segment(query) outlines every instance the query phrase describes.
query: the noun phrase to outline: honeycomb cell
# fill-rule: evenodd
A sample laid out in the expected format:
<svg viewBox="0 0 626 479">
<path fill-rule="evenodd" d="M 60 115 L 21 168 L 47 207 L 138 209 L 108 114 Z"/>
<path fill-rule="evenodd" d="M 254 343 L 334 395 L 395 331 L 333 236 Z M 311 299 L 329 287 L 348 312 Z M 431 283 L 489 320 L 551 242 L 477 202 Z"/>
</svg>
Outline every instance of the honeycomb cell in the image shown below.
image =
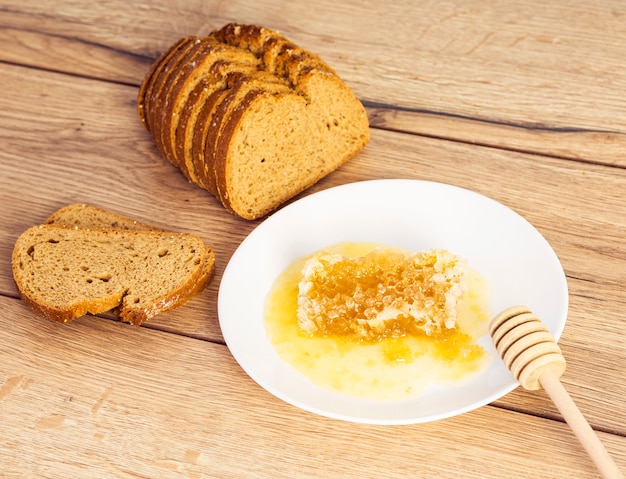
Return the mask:
<svg viewBox="0 0 626 479">
<path fill-rule="evenodd" d="M 348 336 L 360 341 L 377 341 L 388 338 L 419 334 L 431 335 L 454 327 L 456 323 L 457 303 L 466 290 L 466 266 L 464 261 L 446 250 L 430 250 L 413 254 L 406 254 L 393 250 L 376 250 L 360 258 L 349 258 L 336 253 L 322 253 L 309 259 L 305 264 L 299 288 L 297 317 L 300 327 L 310 334 L 320 336 Z"/>
</svg>

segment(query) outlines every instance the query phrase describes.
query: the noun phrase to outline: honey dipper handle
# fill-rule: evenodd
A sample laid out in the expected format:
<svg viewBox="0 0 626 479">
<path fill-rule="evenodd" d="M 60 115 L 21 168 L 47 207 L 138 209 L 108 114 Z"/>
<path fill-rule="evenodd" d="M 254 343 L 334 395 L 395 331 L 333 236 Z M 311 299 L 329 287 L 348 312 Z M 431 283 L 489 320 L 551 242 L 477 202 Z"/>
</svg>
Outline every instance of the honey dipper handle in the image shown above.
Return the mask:
<svg viewBox="0 0 626 479">
<path fill-rule="evenodd" d="M 546 371 L 539 379 L 543 388 L 548 394 L 588 454 L 594 462 L 599 471 L 605 479 L 624 479 L 624 477 L 598 437 L 572 399 L 560 381 L 558 376 L 550 371 Z"/>
</svg>

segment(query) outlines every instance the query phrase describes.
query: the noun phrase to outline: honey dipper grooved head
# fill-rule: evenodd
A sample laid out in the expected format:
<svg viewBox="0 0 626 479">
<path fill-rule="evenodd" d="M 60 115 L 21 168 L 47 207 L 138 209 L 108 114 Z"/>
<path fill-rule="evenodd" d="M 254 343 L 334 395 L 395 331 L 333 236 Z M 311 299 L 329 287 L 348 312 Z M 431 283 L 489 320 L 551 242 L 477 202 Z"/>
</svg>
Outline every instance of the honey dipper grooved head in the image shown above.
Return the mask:
<svg viewBox="0 0 626 479">
<path fill-rule="evenodd" d="M 540 379 L 545 372 L 550 371 L 558 377 L 562 376 L 566 366 L 565 360 L 559 347 L 543 323 L 527 308 L 523 306 L 515 306 L 505 310 L 493 318 L 490 324 L 489 329 L 495 348 L 516 379 L 525 389 L 536 390 L 541 388 Z"/>
</svg>

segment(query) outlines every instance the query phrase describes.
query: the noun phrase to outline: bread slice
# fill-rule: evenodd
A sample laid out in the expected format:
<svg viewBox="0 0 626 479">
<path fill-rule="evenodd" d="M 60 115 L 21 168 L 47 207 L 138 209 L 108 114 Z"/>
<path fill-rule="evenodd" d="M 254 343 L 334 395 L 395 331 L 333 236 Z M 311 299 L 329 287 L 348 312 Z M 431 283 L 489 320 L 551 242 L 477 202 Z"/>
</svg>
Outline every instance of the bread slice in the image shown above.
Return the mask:
<svg viewBox="0 0 626 479">
<path fill-rule="evenodd" d="M 255 72 L 257 68 L 247 68 L 239 63 L 225 62 L 218 65 L 219 77 L 208 88 L 208 92 L 199 110 L 196 123 L 194 128 L 190 151 L 185 151 L 186 155 L 191 155 L 194 168 L 198 178 L 198 185 L 206 189 L 217 197 L 217 193 L 214 176 L 206 173 L 212 169 L 212 165 L 207 165 L 205 152 L 208 139 L 220 126 L 215 119 L 221 107 L 225 106 L 223 101 L 237 83 L 248 75 Z"/>
<path fill-rule="evenodd" d="M 222 144 L 217 155 L 221 164 L 216 169 L 216 180 L 221 199 L 228 210 L 246 219 L 255 219 L 263 216 L 333 171 L 364 147 L 369 138 L 368 120 L 365 112 L 350 90 L 335 75 L 313 68 L 300 78 L 293 91 L 279 95 L 259 95 L 247 104 L 239 117 L 230 122 L 224 137 L 230 140 Z"/>
<path fill-rule="evenodd" d="M 175 156 L 172 148 L 171 131 L 171 125 L 177 115 L 178 105 L 176 95 L 181 85 L 194 73 L 197 64 L 210 48 L 202 39 L 199 39 L 189 51 L 181 60 L 180 67 L 171 75 L 163 86 L 162 92 L 158 100 L 157 107 L 161 116 L 153 134 L 157 143 L 166 159 L 176 166 L 180 166 Z"/>
<path fill-rule="evenodd" d="M 182 171 L 191 182 L 202 186 L 201 180 L 198 175 L 198 163 L 202 170 L 203 153 L 204 143 L 213 113 L 217 98 L 223 90 L 227 76 L 234 73 L 241 75 L 251 73 L 257 70 L 257 64 L 243 64 L 238 61 L 220 59 L 212 65 L 210 69 L 190 93 L 181 113 L 179 122 L 176 129 L 176 154 L 182 164 L 183 160 L 185 165 Z M 201 147 L 198 153 L 198 162 L 194 150 L 194 140 L 196 129 L 201 132 L 197 140 Z"/>
<path fill-rule="evenodd" d="M 152 135 L 157 146 L 166 159 L 177 166 L 166 147 L 164 135 L 164 125 L 171 114 L 169 110 L 173 100 L 169 93 L 172 87 L 180 76 L 184 74 L 185 67 L 191 63 L 202 47 L 202 42 L 200 38 L 195 38 L 188 47 L 180 51 L 178 55 L 172 60 L 172 68 L 166 73 L 163 76 L 162 82 L 158 84 L 157 94 L 152 99 L 153 103 L 152 114 L 150 121 Z"/>
<path fill-rule="evenodd" d="M 176 307 L 190 298 L 190 291 L 195 291 L 199 282 L 205 277 L 207 261 L 207 249 L 200 238 L 194 235 L 155 231 L 74 228 L 53 224 L 47 224 L 29 228 L 17 239 L 12 256 L 12 266 L 15 282 L 21 297 L 33 310 L 52 321 L 67 322 L 86 314 L 98 314 L 114 309 L 123 321 L 139 325 L 160 312 Z"/>
<path fill-rule="evenodd" d="M 234 51 L 242 63 L 247 62 L 258 64 L 258 60 L 251 54 L 244 56 L 241 51 L 220 43 L 210 37 L 198 39 L 196 44 L 181 61 L 178 71 L 170 77 L 164 86 L 157 106 L 161 113 L 161 120 L 158 126 L 158 131 L 154 135 L 161 147 L 161 151 L 168 160 L 176 166 L 183 168 L 186 162 L 176 155 L 176 130 L 181 111 L 187 102 L 190 91 L 194 88 L 195 84 L 208 73 L 213 63 L 221 58 L 227 57 Z"/>
<path fill-rule="evenodd" d="M 276 77 L 265 71 L 260 71 L 238 78 L 217 106 L 213 115 L 213 127 L 209 130 L 205 140 L 204 155 L 204 173 L 209 183 L 215 185 L 216 196 L 224 204 L 224 197 L 218 181 L 217 171 L 221 168 L 221 159 L 218 152 L 218 144 L 222 137 L 229 135 L 228 126 L 231 117 L 240 115 L 247 106 L 247 98 L 258 93 L 265 92 L 276 94 L 289 92 L 290 88 L 285 82 L 277 81 Z"/>
<path fill-rule="evenodd" d="M 93 205 L 85 204 L 71 204 L 61 208 L 54 213 L 46 220 L 45 224 L 54 224 L 68 227 L 83 228 L 110 228 L 126 230 L 155 231 L 164 231 L 163 229 L 134 220 L 98 207 Z M 197 283 L 195 288 L 189 289 L 189 297 L 199 294 L 206 286 L 212 277 L 214 272 L 215 262 L 215 255 L 213 251 L 210 247 L 206 246 L 206 261 L 204 273 Z"/>
</svg>

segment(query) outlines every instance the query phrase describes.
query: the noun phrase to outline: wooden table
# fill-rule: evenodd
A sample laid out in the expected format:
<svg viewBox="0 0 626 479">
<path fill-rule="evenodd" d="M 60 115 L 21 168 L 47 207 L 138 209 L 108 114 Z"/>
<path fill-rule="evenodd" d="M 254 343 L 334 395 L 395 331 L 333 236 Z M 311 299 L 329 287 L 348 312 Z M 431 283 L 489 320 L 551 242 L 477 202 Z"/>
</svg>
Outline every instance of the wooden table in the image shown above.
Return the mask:
<svg viewBox="0 0 626 479">
<path fill-rule="evenodd" d="M 361 425 L 318 416 L 288 405 L 256 385 L 234 361 L 221 336 L 215 302 L 224 268 L 236 247 L 258 223 L 232 217 L 206 192 L 194 186 L 161 157 L 135 114 L 137 89 L 152 61 L 182 35 L 206 33 L 231 21 L 260 24 L 278 30 L 297 43 L 322 55 L 365 103 L 371 123 L 371 141 L 363 152 L 302 195 L 353 181 L 380 178 L 415 178 L 450 183 L 485 194 L 520 213 L 548 239 L 562 262 L 570 290 L 570 314 L 560 343 L 568 362 L 564 384 L 622 470 L 626 471 L 626 228 L 626 5 L 622 2 L 455 0 L 448 2 L 320 0 L 315 3 L 271 0 L 195 1 L 138 1 L 0 0 L 0 406 L 0 476 L 7 478 L 336 478 L 429 478 L 593 478 L 599 474 L 545 393 L 518 390 L 485 407 L 450 419 L 418 425 L 392 426 Z M 159 315 L 139 329 L 104 317 L 85 317 L 65 326 L 37 318 L 19 299 L 11 276 L 10 253 L 18 235 L 60 207 L 73 202 L 92 203 L 160 227 L 198 233 L 217 253 L 216 275 L 207 290 L 184 307 Z"/>
</svg>

